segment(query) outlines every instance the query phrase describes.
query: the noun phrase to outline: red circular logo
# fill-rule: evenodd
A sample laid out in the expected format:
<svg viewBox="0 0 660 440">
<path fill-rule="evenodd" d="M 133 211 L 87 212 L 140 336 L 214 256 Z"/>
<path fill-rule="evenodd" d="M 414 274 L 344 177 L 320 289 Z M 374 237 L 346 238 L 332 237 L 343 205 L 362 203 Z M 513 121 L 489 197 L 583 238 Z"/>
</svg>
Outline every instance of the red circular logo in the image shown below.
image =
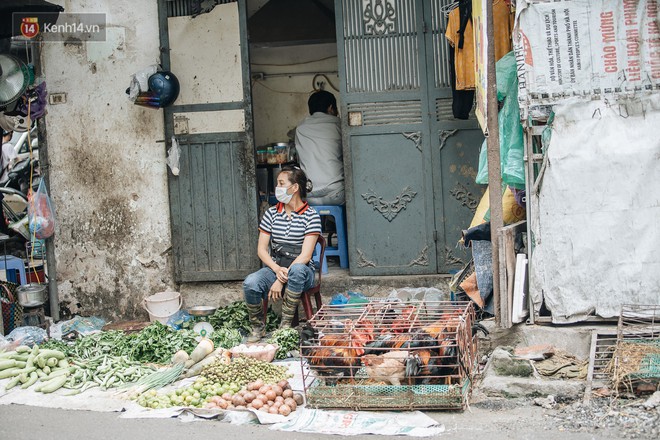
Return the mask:
<svg viewBox="0 0 660 440">
<path fill-rule="evenodd" d="M 39 32 L 39 27 L 38 18 L 34 17 L 26 17 L 23 18 L 20 26 L 20 30 L 22 35 L 27 38 L 33 38 L 37 36 Z"/>
</svg>

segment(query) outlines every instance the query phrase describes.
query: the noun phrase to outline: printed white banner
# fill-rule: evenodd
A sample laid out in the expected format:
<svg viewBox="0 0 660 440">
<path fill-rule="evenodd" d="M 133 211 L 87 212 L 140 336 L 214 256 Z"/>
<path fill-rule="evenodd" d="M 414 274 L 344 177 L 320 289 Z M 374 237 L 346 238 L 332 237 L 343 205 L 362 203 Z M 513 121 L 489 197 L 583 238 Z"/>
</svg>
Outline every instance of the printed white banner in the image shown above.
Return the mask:
<svg viewBox="0 0 660 440">
<path fill-rule="evenodd" d="M 658 0 L 544 0 L 518 0 L 514 35 L 519 75 L 519 99 L 523 107 L 530 104 L 551 104 L 566 96 L 591 96 L 660 90 L 660 36 Z"/>
</svg>

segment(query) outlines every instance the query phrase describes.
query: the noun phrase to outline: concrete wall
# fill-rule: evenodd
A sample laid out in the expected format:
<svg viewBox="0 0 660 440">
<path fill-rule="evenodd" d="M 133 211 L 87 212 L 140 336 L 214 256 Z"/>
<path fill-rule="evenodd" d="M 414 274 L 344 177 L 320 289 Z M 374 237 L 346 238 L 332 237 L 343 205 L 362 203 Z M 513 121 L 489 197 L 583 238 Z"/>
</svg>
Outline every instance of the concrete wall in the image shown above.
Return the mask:
<svg viewBox="0 0 660 440">
<path fill-rule="evenodd" d="M 67 12 L 102 12 L 107 14 L 107 38 L 105 42 L 82 43 L 78 41 L 44 44 L 42 60 L 49 93 L 67 93 L 66 103 L 50 106 L 46 117 L 50 166 L 51 191 L 57 214 L 58 225 L 55 240 L 60 302 L 64 311 L 101 315 L 110 318 L 132 318 L 144 314 L 139 304 L 143 297 L 157 292 L 172 284 L 169 213 L 164 144 L 156 142 L 164 137 L 162 111 L 132 105 L 124 92 L 129 84 L 131 74 L 159 60 L 159 37 L 156 1 L 59 0 L 54 2 L 62 5 Z"/>
</svg>

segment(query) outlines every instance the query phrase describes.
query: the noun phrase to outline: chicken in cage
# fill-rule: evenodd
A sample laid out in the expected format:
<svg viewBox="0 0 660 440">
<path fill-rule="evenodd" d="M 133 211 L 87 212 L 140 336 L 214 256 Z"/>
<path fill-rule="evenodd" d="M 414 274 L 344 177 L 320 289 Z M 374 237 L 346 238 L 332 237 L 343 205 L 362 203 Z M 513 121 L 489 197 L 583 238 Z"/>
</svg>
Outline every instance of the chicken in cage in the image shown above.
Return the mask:
<svg viewBox="0 0 660 440">
<path fill-rule="evenodd" d="M 301 333 L 301 355 L 319 382 L 326 386 L 341 384 L 425 385 L 438 384 L 448 385 L 461 383 L 464 378 L 471 376 L 476 352 L 474 333 L 478 330 L 487 331 L 481 324 L 474 322 L 474 310 L 471 303 L 431 302 L 418 302 L 412 303 L 384 301 L 371 303 L 357 308 L 324 306 Z"/>
</svg>

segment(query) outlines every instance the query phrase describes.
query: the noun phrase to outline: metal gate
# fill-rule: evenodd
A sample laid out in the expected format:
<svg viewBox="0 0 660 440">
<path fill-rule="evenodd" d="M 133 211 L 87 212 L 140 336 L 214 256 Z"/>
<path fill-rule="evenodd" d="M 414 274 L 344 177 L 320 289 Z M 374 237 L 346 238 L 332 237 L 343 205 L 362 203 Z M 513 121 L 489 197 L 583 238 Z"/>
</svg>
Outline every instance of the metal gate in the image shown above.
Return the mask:
<svg viewBox="0 0 660 440">
<path fill-rule="evenodd" d="M 457 268 L 466 258 L 465 252 L 454 248 L 461 229 L 468 226 L 481 192 L 474 183 L 479 147 L 483 139 L 475 119 L 457 122 L 451 114 L 451 93 L 444 31 L 446 20 L 440 10 L 449 0 L 418 1 L 414 0 L 335 0 L 342 97 L 343 131 L 350 247 L 351 273 L 357 275 L 431 274 Z"/>
<path fill-rule="evenodd" d="M 159 0 L 159 14 L 161 34 L 162 64 L 165 69 L 173 71 L 181 83 L 181 91 L 175 105 L 165 109 L 165 128 L 168 148 L 173 135 L 181 147 L 180 173 L 177 177 L 168 172 L 172 238 L 176 280 L 181 282 L 241 279 L 260 266 L 256 253 L 257 231 L 257 204 L 248 59 L 245 1 L 224 1 L 209 12 L 191 18 L 190 0 Z"/>
</svg>

